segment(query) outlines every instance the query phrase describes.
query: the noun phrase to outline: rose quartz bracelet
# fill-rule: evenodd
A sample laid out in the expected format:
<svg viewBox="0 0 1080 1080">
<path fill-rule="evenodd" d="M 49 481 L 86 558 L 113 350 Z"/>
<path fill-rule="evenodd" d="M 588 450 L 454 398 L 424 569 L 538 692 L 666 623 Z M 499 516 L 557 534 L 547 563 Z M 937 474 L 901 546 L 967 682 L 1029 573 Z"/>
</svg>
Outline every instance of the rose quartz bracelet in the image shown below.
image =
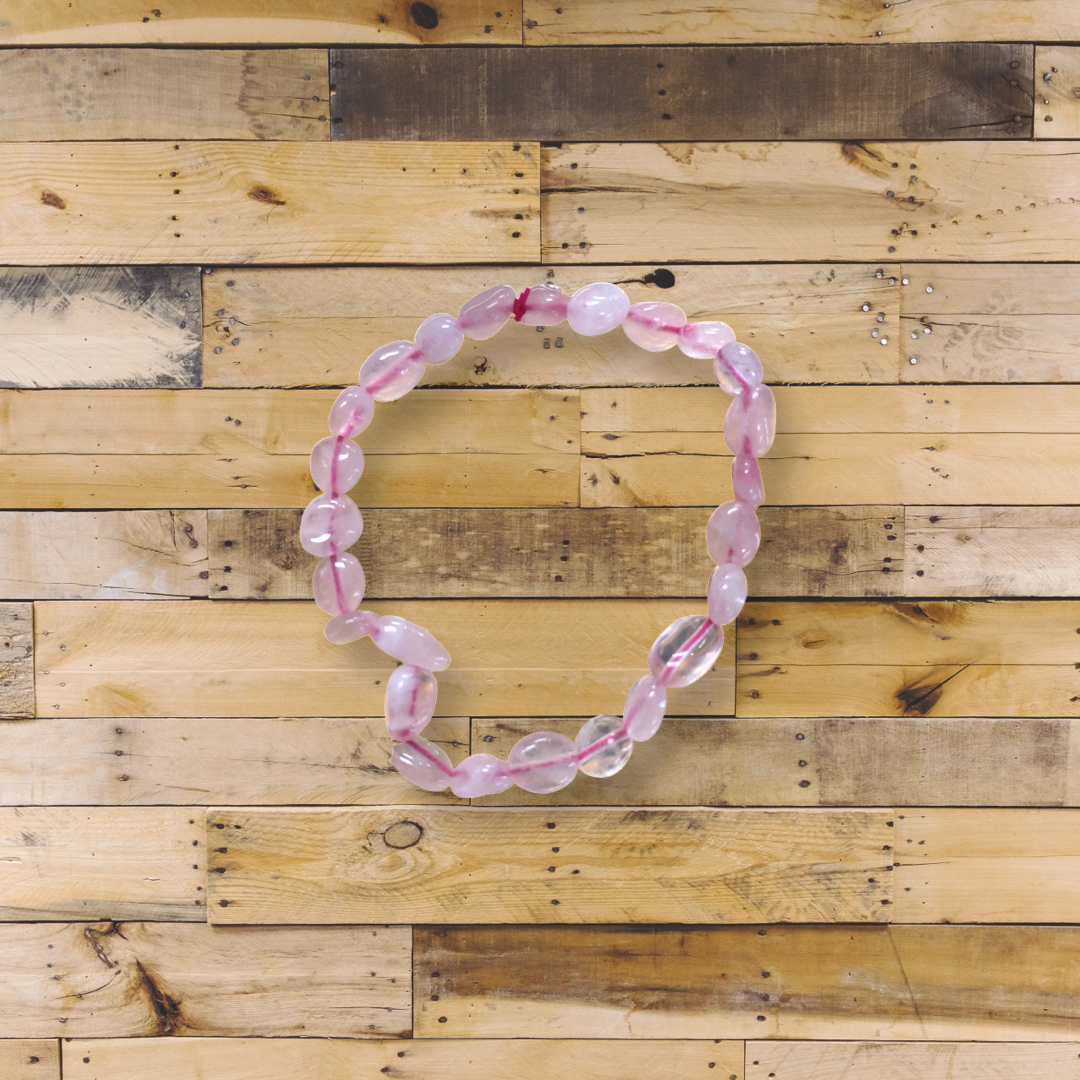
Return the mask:
<svg viewBox="0 0 1080 1080">
<path fill-rule="evenodd" d="M 489 288 L 466 302 L 457 316 L 434 314 L 419 327 L 414 342 L 395 341 L 373 352 L 361 367 L 358 384 L 342 391 L 328 417 L 331 435 L 314 446 L 310 472 L 321 493 L 304 510 L 300 534 L 304 549 L 321 558 L 312 576 L 316 604 L 333 617 L 324 630 L 329 641 L 343 644 L 369 635 L 376 646 L 402 664 L 389 678 L 385 698 L 386 727 L 396 741 L 391 760 L 400 773 L 424 790 L 439 791 L 449 785 L 456 796 L 470 798 L 501 793 L 516 783 L 529 792 L 551 793 L 568 785 L 579 770 L 596 777 L 612 776 L 628 762 L 635 741 L 651 739 L 664 719 L 667 687 L 685 687 L 705 675 L 723 647 L 723 625 L 733 621 L 746 601 L 747 583 L 743 569 L 756 554 L 761 536 L 755 509 L 765 500 L 757 459 L 770 448 L 775 432 L 775 403 L 754 350 L 736 341 L 732 328 L 719 321 L 688 322 L 682 309 L 664 301 L 632 304 L 624 291 L 611 283 L 588 284 L 569 297 L 556 285 L 544 284 L 518 294 L 506 284 Z M 648 351 L 660 352 L 676 345 L 690 357 L 712 360 L 719 385 L 734 398 L 724 420 L 725 442 L 735 456 L 732 471 L 735 498 L 716 509 L 707 524 L 707 550 L 716 563 L 707 587 L 708 616 L 688 616 L 676 620 L 659 635 L 648 654 L 649 671 L 630 688 L 622 718 L 606 713 L 587 720 L 574 740 L 553 732 L 532 733 L 515 743 L 506 762 L 487 754 L 472 754 L 455 768 L 441 748 L 419 735 L 434 714 L 437 690 L 435 674 L 450 666 L 449 653 L 428 631 L 402 618 L 357 610 L 365 593 L 365 576 L 359 561 L 346 550 L 360 537 L 364 523 L 357 505 L 345 494 L 361 479 L 363 451 L 351 440 L 373 420 L 374 402 L 399 399 L 418 384 L 428 364 L 443 364 L 458 352 L 465 338 L 488 340 L 511 318 L 530 325 L 553 326 L 565 320 L 578 335 L 597 336 L 621 325 L 629 339 Z"/>
</svg>

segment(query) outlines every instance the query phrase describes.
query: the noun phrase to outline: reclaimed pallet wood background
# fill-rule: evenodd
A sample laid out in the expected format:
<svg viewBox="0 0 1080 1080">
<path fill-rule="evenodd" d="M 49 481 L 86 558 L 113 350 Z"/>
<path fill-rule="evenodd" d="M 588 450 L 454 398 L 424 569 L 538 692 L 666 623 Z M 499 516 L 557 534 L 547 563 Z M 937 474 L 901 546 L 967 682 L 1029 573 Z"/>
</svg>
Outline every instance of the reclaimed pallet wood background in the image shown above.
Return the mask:
<svg viewBox="0 0 1080 1080">
<path fill-rule="evenodd" d="M 0 1077 L 7 1080 L 353 1080 L 357 1077 L 648 1080 L 1080 1079 L 1080 171 L 1080 14 L 1073 0 L 946 0 L 656 4 L 654 0 L 192 1 L 173 11 L 120 0 L 5 0 L 0 12 Z M 761 354 L 780 409 L 749 599 L 713 672 L 670 698 L 670 718 L 619 774 L 544 796 L 513 790 L 477 804 L 412 787 L 393 770 L 381 706 L 388 664 L 369 642 L 329 646 L 296 530 L 314 489 L 306 461 L 332 400 L 372 350 L 492 284 L 580 286 L 599 279 L 731 324 Z M 429 624 L 454 654 L 429 733 L 454 761 L 480 749 L 502 756 L 529 730 L 575 731 L 592 713 L 617 712 L 659 628 L 703 606 L 708 510 L 731 495 L 719 393 L 707 363 L 558 328 L 511 325 L 494 340 L 469 343 L 366 431 L 360 542 L 371 607 Z"/>
</svg>

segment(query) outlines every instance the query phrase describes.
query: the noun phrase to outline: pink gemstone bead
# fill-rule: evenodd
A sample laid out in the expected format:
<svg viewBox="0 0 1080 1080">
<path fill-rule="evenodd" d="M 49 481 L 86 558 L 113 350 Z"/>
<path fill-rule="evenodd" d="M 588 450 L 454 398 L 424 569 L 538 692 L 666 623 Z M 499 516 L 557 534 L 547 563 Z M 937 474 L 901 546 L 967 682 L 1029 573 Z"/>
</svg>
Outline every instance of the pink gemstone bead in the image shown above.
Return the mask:
<svg viewBox="0 0 1080 1080">
<path fill-rule="evenodd" d="M 310 502 L 303 512 L 300 529 L 301 543 L 305 550 L 316 556 L 325 557 L 348 548 L 360 537 L 363 529 L 362 515 L 356 505 L 346 494 L 335 498 L 322 493 Z"/>
<path fill-rule="evenodd" d="M 457 775 L 451 779 L 451 790 L 454 795 L 463 798 L 475 798 L 501 793 L 514 785 L 514 779 L 506 773 L 507 764 L 494 756 L 487 754 L 476 754 L 468 757 L 456 767 Z"/>
<path fill-rule="evenodd" d="M 517 742 L 509 754 L 508 763 L 511 767 L 530 766 L 527 770 L 513 775 L 513 780 L 524 790 L 536 793 L 550 793 L 565 787 L 573 780 L 578 768 L 576 759 L 558 762 L 551 760 L 565 754 L 576 754 L 576 746 L 574 742 L 562 734 L 540 731 L 526 736 Z"/>
<path fill-rule="evenodd" d="M 407 740 L 418 734 L 429 722 L 435 709 L 437 694 L 437 682 L 432 672 L 411 664 L 405 664 L 392 673 L 388 680 L 384 703 L 387 728 L 392 737 L 399 740 Z"/>
<path fill-rule="evenodd" d="M 337 644 L 345 644 L 366 637 L 378 624 L 378 616 L 368 611 L 355 611 L 350 613 L 337 616 L 329 621 L 324 630 L 325 635 L 330 642 Z"/>
<path fill-rule="evenodd" d="M 707 593 L 709 618 L 715 623 L 722 626 L 733 621 L 742 609 L 747 599 L 748 585 L 743 569 L 735 564 L 727 563 L 714 569 L 709 580 Z"/>
<path fill-rule="evenodd" d="M 764 501 L 764 492 L 763 483 L 758 462 L 752 455 L 739 454 L 735 457 L 732 467 L 732 476 L 734 492 L 736 500 L 744 502 L 756 507 L 761 505 Z"/>
<path fill-rule="evenodd" d="M 404 776 L 418 786 L 429 791 L 439 791 L 445 789 L 450 782 L 450 775 L 453 769 L 449 759 L 443 750 L 426 739 L 418 737 L 414 740 L 421 749 L 417 749 L 405 743 L 394 744 L 391 757 L 392 764 Z"/>
<path fill-rule="evenodd" d="M 728 394 L 737 395 L 743 392 L 744 384 L 751 388 L 761 383 L 763 379 L 763 371 L 761 363 L 755 352 L 743 343 L 733 342 L 724 346 L 714 362 L 714 370 L 719 384 Z"/>
<path fill-rule="evenodd" d="M 360 370 L 359 382 L 377 401 L 390 401 L 398 399 L 414 388 L 424 374 L 426 365 L 422 351 L 412 342 L 402 340 L 393 342 L 378 349 L 365 360 Z"/>
<path fill-rule="evenodd" d="M 364 455 L 359 446 L 347 438 L 329 437 L 316 443 L 311 455 L 310 470 L 315 485 L 324 492 L 334 495 L 342 494 L 354 487 L 361 477 L 364 466 Z"/>
<path fill-rule="evenodd" d="M 340 393 L 331 409 L 329 420 L 329 426 L 332 434 L 350 438 L 362 432 L 371 422 L 374 412 L 374 401 L 371 395 L 359 386 L 353 386 L 347 388 Z"/>
<path fill-rule="evenodd" d="M 631 689 L 627 697 L 623 717 L 628 725 L 628 733 L 635 742 L 645 741 L 654 735 L 663 721 L 666 708 L 666 692 L 664 687 L 658 683 L 652 675 L 646 675 L 637 681 Z"/>
<path fill-rule="evenodd" d="M 678 342 L 680 350 L 692 358 L 713 359 L 723 347 L 735 341 L 734 331 L 725 323 L 718 321 L 689 322 L 679 331 Z"/>
<path fill-rule="evenodd" d="M 513 313 L 516 294 L 511 287 L 498 284 L 478 294 L 465 303 L 460 310 L 458 318 L 465 335 L 474 340 L 486 340 L 498 332 Z"/>
<path fill-rule="evenodd" d="M 657 682 L 670 687 L 684 687 L 696 681 L 710 670 L 721 653 L 724 637 L 722 628 L 703 616 L 688 616 L 677 620 L 664 630 L 654 643 L 649 654 L 649 667 Z"/>
<path fill-rule="evenodd" d="M 351 554 L 344 552 L 334 557 L 323 558 L 317 565 L 313 573 L 313 589 L 315 601 L 320 609 L 333 616 L 342 615 L 357 609 L 363 598 L 366 587 L 365 574 L 359 561 Z"/>
<path fill-rule="evenodd" d="M 749 454 L 757 458 L 767 453 L 772 444 L 776 429 L 776 403 L 771 390 L 766 385 L 759 385 L 734 399 L 731 403 L 725 417 L 724 430 L 725 442 L 734 454 Z"/>
<path fill-rule="evenodd" d="M 753 507 L 748 504 L 735 500 L 721 505 L 712 514 L 707 525 L 706 536 L 708 552 L 718 566 L 731 563 L 743 568 L 752 560 L 760 544 L 760 525 Z"/>
<path fill-rule="evenodd" d="M 443 646 L 427 631 L 421 627 L 397 616 L 380 617 L 378 627 L 371 631 L 372 640 L 378 648 L 404 663 L 418 666 L 431 671 L 445 670 L 450 665 L 450 656 Z"/>
<path fill-rule="evenodd" d="M 576 291 L 570 299 L 567 312 L 567 320 L 574 331 L 584 336 L 598 336 L 622 324 L 630 308 L 629 297 L 620 287 L 609 283 L 593 283 Z"/>
<path fill-rule="evenodd" d="M 528 325 L 551 326 L 557 325 L 566 319 L 569 302 L 569 298 L 559 286 L 549 283 L 545 283 L 525 290 L 517 300 L 514 314 L 518 321 Z"/>
<path fill-rule="evenodd" d="M 460 349 L 463 343 L 464 332 L 458 319 L 445 313 L 440 313 L 431 316 L 422 323 L 415 335 L 415 345 L 421 349 L 426 363 L 436 365 L 444 363 L 453 357 Z"/>
<path fill-rule="evenodd" d="M 622 325 L 626 335 L 635 345 L 652 352 L 666 351 L 677 344 L 680 330 L 686 325 L 687 319 L 682 309 L 671 303 L 650 301 L 632 305 Z"/>
</svg>

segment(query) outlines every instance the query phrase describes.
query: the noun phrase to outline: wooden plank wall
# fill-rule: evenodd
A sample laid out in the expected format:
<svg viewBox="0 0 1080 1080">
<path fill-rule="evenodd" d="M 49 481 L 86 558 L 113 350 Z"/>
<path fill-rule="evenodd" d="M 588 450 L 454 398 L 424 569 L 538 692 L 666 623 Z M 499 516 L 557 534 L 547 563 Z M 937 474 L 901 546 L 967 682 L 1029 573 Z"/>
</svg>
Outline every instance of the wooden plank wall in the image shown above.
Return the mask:
<svg viewBox="0 0 1080 1080">
<path fill-rule="evenodd" d="M 780 1080 L 1080 1078 L 1080 171 L 1080 15 L 1073 0 L 953 0 L 655 4 L 654 0 L 193 1 L 171 11 L 120 0 L 7 0 L 0 11 L 0 1019 L 0 1076 L 23 1080 L 344 1080 L 362 1076 Z M 670 697 L 670 719 L 615 778 L 467 802 L 415 789 L 394 773 L 380 707 L 388 663 L 368 642 L 328 646 L 296 529 L 313 489 L 306 461 L 331 401 L 370 351 L 496 282 L 577 287 L 598 279 L 730 324 L 760 352 L 780 407 L 750 601 L 709 676 Z M 590 714 L 617 711 L 660 627 L 703 606 L 706 514 L 731 493 L 720 421 L 725 402 L 704 362 L 553 328 L 511 325 L 493 341 L 472 342 L 364 433 L 362 558 L 372 610 L 400 612 L 431 627 L 453 652 L 430 735 L 456 761 L 475 750 L 504 754 L 528 730 L 575 731 Z"/>
</svg>

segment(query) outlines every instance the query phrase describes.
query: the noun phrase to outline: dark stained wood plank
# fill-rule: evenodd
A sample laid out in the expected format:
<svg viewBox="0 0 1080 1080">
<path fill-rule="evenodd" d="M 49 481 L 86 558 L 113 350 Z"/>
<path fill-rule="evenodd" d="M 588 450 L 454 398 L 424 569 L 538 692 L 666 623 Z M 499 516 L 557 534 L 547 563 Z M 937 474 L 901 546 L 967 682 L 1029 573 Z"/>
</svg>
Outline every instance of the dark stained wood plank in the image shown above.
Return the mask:
<svg viewBox="0 0 1080 1080">
<path fill-rule="evenodd" d="M 33 618 L 33 605 L 28 603 L 0 603 L 0 719 L 25 718 L 35 716 L 35 686 Z"/>
</svg>

